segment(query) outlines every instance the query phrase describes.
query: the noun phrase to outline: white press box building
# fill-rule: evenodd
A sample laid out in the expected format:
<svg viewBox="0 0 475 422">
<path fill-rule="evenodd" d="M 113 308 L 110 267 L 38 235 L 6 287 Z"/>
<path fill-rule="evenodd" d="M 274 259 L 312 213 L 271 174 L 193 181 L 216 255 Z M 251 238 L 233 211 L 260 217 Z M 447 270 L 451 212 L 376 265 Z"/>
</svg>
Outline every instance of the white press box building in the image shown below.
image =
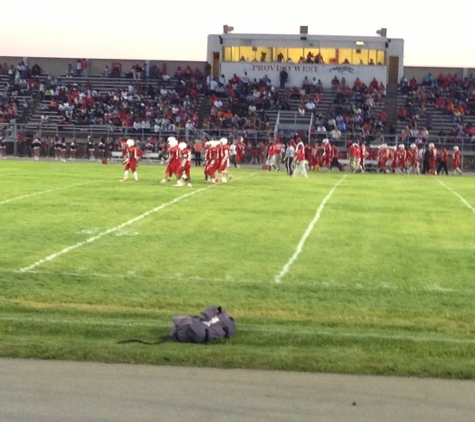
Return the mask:
<svg viewBox="0 0 475 422">
<path fill-rule="evenodd" d="M 305 78 L 320 80 L 324 86 L 330 86 L 334 77 L 344 78 L 351 87 L 356 77 L 367 84 L 374 78 L 386 84 L 397 84 L 403 75 L 404 40 L 400 39 L 388 38 L 386 28 L 376 31 L 376 36 L 329 36 L 308 34 L 308 27 L 301 25 L 299 34 L 290 35 L 276 34 L 245 34 L 233 33 L 234 28 L 224 24 L 222 35 L 208 35 L 207 61 L 211 64 L 212 75 L 216 78 L 223 74 L 228 80 L 235 74 L 240 77 L 246 72 L 251 81 L 260 79 L 267 75 L 275 86 L 279 86 L 281 72 L 285 71 L 288 76 L 287 86 L 300 86 Z"/>
</svg>

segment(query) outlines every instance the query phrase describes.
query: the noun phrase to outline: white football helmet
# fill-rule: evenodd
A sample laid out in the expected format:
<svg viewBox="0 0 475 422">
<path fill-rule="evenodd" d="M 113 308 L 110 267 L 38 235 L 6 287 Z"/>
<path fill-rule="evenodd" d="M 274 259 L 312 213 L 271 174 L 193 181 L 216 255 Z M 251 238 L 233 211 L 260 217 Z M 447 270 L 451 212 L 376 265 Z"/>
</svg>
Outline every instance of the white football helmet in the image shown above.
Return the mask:
<svg viewBox="0 0 475 422">
<path fill-rule="evenodd" d="M 399 149 L 404 149 L 405 145 L 404 147 L 404 144 L 399 144 Z"/>
<path fill-rule="evenodd" d="M 179 143 L 178 144 L 178 148 L 182 151 L 186 148 L 187 144 L 185 142 L 181 142 Z"/>
<path fill-rule="evenodd" d="M 168 141 L 168 143 L 170 147 L 174 147 L 178 145 L 178 140 L 174 137 L 169 137 L 167 143 Z"/>
<path fill-rule="evenodd" d="M 221 138 L 219 142 L 220 142 L 221 145 L 224 145 L 228 143 L 228 139 L 224 137 L 222 138 Z"/>
<path fill-rule="evenodd" d="M 126 142 L 127 146 L 130 147 L 134 146 L 135 143 L 133 139 L 128 139 Z"/>
<path fill-rule="evenodd" d="M 329 143 L 329 139 L 328 138 L 324 138 L 322 141 L 323 144 L 325 144 Z"/>
<path fill-rule="evenodd" d="M 454 146 L 453 149 L 454 151 L 458 151 L 459 149 L 459 147 L 458 146 Z"/>
<path fill-rule="evenodd" d="M 434 148 L 434 144 L 432 143 L 430 143 L 429 146 L 429 148 Z"/>
<path fill-rule="evenodd" d="M 413 142 L 410 146 L 411 150 L 412 149 L 416 148 L 416 144 L 414 143 Z"/>
</svg>

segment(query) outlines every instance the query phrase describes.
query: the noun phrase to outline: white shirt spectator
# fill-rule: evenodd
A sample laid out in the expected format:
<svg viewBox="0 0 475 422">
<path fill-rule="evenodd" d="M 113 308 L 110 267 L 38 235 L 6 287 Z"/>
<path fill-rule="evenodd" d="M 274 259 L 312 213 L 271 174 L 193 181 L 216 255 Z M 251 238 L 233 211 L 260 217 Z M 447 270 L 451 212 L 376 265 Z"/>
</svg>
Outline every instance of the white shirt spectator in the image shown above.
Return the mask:
<svg viewBox="0 0 475 422">
<path fill-rule="evenodd" d="M 316 132 L 320 134 L 325 134 L 327 132 L 326 127 L 322 124 L 317 126 Z"/>
<path fill-rule="evenodd" d="M 342 135 L 340 130 L 337 128 L 336 128 L 331 131 L 330 132 L 330 137 L 335 140 L 340 140 Z"/>
<path fill-rule="evenodd" d="M 308 111 L 313 112 L 315 110 L 316 106 L 314 102 L 310 101 L 308 101 L 305 106 Z"/>
<path fill-rule="evenodd" d="M 216 91 L 216 89 L 218 85 L 217 81 L 213 79 L 211 79 L 209 83 L 209 87 L 210 91 Z"/>
</svg>

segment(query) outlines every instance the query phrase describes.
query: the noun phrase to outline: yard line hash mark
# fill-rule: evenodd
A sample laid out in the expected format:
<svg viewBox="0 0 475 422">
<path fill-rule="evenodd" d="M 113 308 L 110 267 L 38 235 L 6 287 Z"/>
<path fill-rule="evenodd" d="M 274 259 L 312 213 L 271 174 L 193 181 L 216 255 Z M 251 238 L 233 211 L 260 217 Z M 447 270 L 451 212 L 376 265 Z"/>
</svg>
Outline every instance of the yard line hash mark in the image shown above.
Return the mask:
<svg viewBox="0 0 475 422">
<path fill-rule="evenodd" d="M 79 242 L 74 245 L 67 247 L 56 253 L 50 255 L 45 258 L 40 260 L 29 266 L 20 269 L 19 272 L 27 272 L 41 265 L 73 250 L 82 246 L 93 242 L 109 234 L 122 229 L 154 213 L 159 211 L 168 206 L 176 203 L 182 200 L 212 187 L 211 185 L 210 187 L 204 188 L 185 194 L 166 203 L 160 205 L 150 210 L 115 227 L 102 232 L 85 240 L 86 241 Z"/>
<path fill-rule="evenodd" d="M 5 200 L 0 202 L 0 205 L 19 200 L 35 196 L 52 192 L 77 186 L 86 185 L 84 184 L 89 184 L 92 182 L 85 182 L 87 183 L 82 183 L 65 186 L 47 190 L 46 191 L 42 191 L 16 197 Z"/>
<path fill-rule="evenodd" d="M 280 283 L 282 278 L 286 275 L 290 268 L 293 263 L 297 258 L 302 251 L 303 247 L 313 228 L 319 219 L 324 207 L 336 189 L 345 179 L 348 175 L 344 175 L 332 188 L 320 205 L 312 221 L 303 236 L 300 240 L 294 253 L 288 261 L 284 266 L 280 273 L 275 277 L 275 283 Z"/>
<path fill-rule="evenodd" d="M 100 233 L 74 245 L 67 247 L 56 253 L 50 255 L 45 258 L 40 260 L 29 266 L 19 269 L 19 272 L 27 272 L 32 270 L 46 262 L 51 261 L 58 257 L 84 245 L 91 243 L 109 234 L 120 230 L 170 205 L 173 205 L 181 200 L 191 196 L 202 191 L 215 187 L 217 185 L 213 185 L 196 190 L 176 198 L 173 200 L 156 207 L 120 225 Z M 257 173 L 252 173 L 248 176 L 251 177 Z"/>
<path fill-rule="evenodd" d="M 475 208 L 470 205 L 464 198 L 452 189 L 446 185 L 441 181 L 437 177 L 437 181 L 444 187 L 456 196 L 470 209 L 471 209 L 474 214 L 475 214 Z"/>
</svg>

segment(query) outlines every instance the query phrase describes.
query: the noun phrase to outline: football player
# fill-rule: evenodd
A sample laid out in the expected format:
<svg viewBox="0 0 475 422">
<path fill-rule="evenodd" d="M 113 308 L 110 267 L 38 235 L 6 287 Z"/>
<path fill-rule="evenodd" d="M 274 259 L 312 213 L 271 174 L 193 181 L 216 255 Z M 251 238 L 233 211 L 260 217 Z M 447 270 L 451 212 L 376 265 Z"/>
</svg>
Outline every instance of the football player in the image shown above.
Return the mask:
<svg viewBox="0 0 475 422">
<path fill-rule="evenodd" d="M 191 164 L 192 152 L 186 142 L 179 142 L 178 147 L 181 153 L 181 160 L 180 167 L 177 174 L 177 183 L 173 186 L 177 186 L 179 187 L 184 186 L 187 182 L 188 187 L 192 187 L 191 178 Z"/>
<path fill-rule="evenodd" d="M 461 165 L 461 154 L 458 146 L 454 146 L 453 148 L 452 159 L 452 165 L 453 175 L 459 174 L 461 175 L 462 174 Z"/>
<path fill-rule="evenodd" d="M 419 152 L 416 144 L 412 143 L 407 153 L 408 169 L 408 173 L 411 174 L 420 174 Z"/>
<path fill-rule="evenodd" d="M 138 182 L 137 164 L 138 158 L 137 149 L 135 143 L 133 139 L 128 139 L 126 142 L 127 148 L 125 157 L 122 164 L 125 164 L 124 171 L 124 178 L 119 181 L 126 182 L 128 179 L 128 174 L 129 170 L 132 171 L 135 181 Z"/>
<path fill-rule="evenodd" d="M 160 182 L 162 184 L 172 180 L 174 174 L 178 178 L 178 172 L 180 168 L 181 160 L 181 152 L 178 146 L 178 141 L 175 137 L 171 136 L 167 139 L 168 147 L 168 154 L 167 165 L 165 171 L 165 176 Z"/>
</svg>

